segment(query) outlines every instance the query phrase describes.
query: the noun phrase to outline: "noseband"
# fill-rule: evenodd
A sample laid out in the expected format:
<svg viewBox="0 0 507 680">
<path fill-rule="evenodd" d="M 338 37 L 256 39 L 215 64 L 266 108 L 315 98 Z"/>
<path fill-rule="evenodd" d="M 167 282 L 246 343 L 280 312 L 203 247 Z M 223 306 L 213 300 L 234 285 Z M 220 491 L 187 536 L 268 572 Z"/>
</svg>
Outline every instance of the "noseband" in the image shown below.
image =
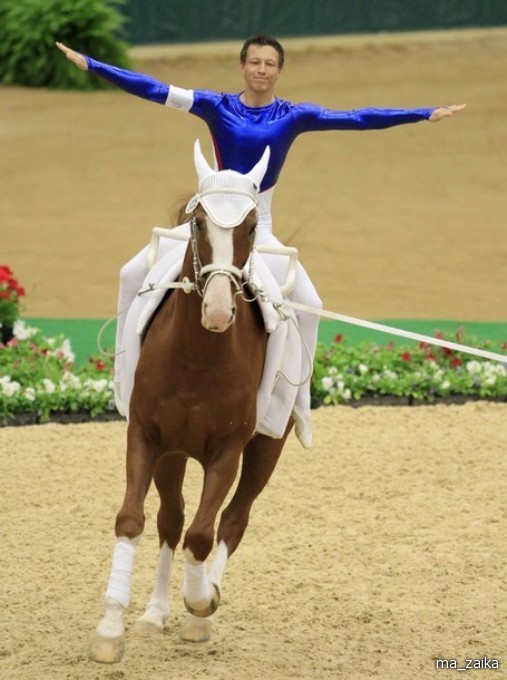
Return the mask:
<svg viewBox="0 0 507 680">
<path fill-rule="evenodd" d="M 197 222 L 194 214 L 190 222 L 190 238 L 193 256 L 193 262 L 195 285 L 195 289 L 200 297 L 204 298 L 208 286 L 213 277 L 221 275 L 226 276 L 229 280 L 235 294 L 241 294 L 244 286 L 249 284 L 253 275 L 253 259 L 251 254 L 249 257 L 249 266 L 247 280 L 243 283 L 243 271 L 231 264 L 214 264 L 202 265 L 198 249 L 196 233 L 197 229 Z"/>
</svg>

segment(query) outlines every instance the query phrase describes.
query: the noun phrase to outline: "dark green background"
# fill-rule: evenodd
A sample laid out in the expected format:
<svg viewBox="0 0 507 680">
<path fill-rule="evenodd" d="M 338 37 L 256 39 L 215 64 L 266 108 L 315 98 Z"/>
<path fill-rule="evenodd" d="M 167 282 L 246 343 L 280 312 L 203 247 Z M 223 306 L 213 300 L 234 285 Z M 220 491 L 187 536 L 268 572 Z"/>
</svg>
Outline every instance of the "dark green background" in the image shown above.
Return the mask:
<svg viewBox="0 0 507 680">
<path fill-rule="evenodd" d="M 281 37 L 296 37 L 320 35 L 500 26 L 507 25 L 507 0 L 223 0 L 212 2 L 201 0 L 128 0 L 120 7 L 129 20 L 126 27 L 126 38 L 133 44 L 146 44 L 243 40 L 253 33 L 266 32 Z"/>
</svg>

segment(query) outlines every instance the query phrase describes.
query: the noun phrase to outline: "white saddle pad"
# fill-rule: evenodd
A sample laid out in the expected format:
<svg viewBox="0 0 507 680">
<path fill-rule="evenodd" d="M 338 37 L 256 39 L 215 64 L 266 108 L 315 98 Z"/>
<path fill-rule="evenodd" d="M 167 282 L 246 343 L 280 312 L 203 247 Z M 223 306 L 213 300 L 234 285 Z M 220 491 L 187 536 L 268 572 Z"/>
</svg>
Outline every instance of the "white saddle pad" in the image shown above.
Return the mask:
<svg viewBox="0 0 507 680">
<path fill-rule="evenodd" d="M 302 347 L 296 316 L 292 311 L 289 320 L 282 321 L 271 303 L 261 302 L 260 307 L 266 329 L 269 335 L 263 375 L 257 397 L 257 431 L 275 438 L 282 438 L 293 409 L 302 376 Z M 122 365 L 116 376 L 121 385 L 117 398 L 122 402 L 118 404 L 119 411 L 128 414 L 135 372 L 141 349 L 141 338 L 145 328 L 164 297 L 166 290 L 160 287 L 136 297 L 127 314 L 123 336 L 124 342 L 124 353 L 118 357 Z M 162 285 L 174 282 L 178 278 L 187 244 L 182 242 L 174 246 L 155 264 L 146 277 L 140 290 L 145 290 L 152 285 Z M 277 283 L 260 254 L 256 253 L 253 280 L 256 286 L 261 288 L 275 301 L 282 302 L 282 297 Z"/>
</svg>

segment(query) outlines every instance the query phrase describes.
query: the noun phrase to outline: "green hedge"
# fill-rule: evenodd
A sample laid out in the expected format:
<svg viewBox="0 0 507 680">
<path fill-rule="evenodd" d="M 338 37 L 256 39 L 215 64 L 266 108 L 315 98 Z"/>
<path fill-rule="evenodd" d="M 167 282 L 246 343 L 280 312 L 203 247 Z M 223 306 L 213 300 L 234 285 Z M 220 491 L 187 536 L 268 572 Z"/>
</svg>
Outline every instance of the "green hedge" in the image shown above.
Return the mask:
<svg viewBox="0 0 507 680">
<path fill-rule="evenodd" d="M 111 87 L 107 82 L 79 69 L 69 62 L 55 46 L 57 40 L 82 53 L 92 54 L 95 58 L 127 68 L 131 64 L 127 55 L 127 44 L 120 39 L 120 30 L 126 21 L 116 6 L 121 3 L 110 0 L 0 0 L 0 82 L 37 87 L 48 87 L 58 89 L 76 89 L 87 90 Z"/>
</svg>

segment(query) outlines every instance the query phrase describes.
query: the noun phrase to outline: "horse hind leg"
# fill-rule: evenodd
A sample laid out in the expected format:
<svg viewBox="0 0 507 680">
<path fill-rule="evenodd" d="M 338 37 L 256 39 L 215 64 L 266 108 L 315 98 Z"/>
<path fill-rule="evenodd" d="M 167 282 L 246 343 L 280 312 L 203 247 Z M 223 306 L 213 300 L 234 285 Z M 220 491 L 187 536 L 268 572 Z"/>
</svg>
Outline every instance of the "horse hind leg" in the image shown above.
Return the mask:
<svg viewBox="0 0 507 680">
<path fill-rule="evenodd" d="M 186 458 L 176 454 L 170 454 L 160 459 L 155 469 L 154 479 L 160 498 L 160 506 L 157 518 L 157 524 L 160 546 L 157 576 L 154 588 L 144 614 L 137 621 L 134 628 L 138 631 L 153 633 L 163 633 L 165 623 L 170 614 L 169 582 L 171 573 L 175 549 L 181 538 L 184 521 L 184 501 L 182 493 L 182 488 L 186 467 Z"/>
<path fill-rule="evenodd" d="M 233 498 L 222 514 L 217 534 L 217 542 L 225 544 L 229 558 L 237 548 L 242 539 L 248 524 L 251 508 L 255 500 L 263 490 L 268 482 L 277 464 L 287 437 L 294 424 L 291 419 L 282 439 L 275 439 L 259 433 L 251 439 L 244 451 L 241 476 Z"/>
</svg>

